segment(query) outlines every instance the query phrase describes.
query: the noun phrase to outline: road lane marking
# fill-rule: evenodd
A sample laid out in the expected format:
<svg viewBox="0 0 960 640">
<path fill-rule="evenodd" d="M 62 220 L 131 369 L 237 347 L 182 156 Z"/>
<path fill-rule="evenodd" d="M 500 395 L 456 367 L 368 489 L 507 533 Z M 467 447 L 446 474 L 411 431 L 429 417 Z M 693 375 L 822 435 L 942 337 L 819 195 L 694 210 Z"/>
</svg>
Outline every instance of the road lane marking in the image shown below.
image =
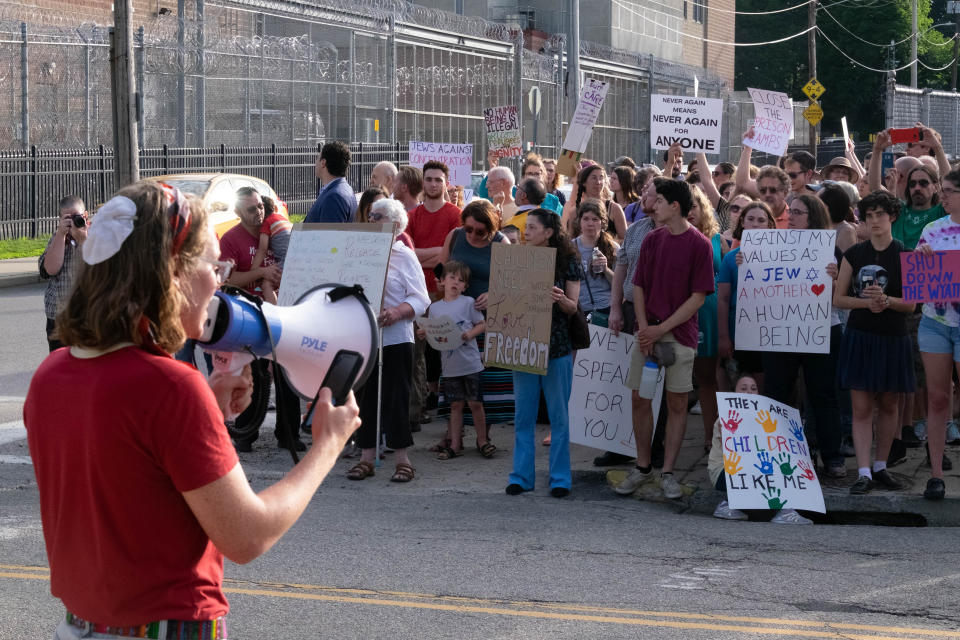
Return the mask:
<svg viewBox="0 0 960 640">
<path fill-rule="evenodd" d="M 15 464 L 32 465 L 33 463 L 32 459 L 28 456 L 0 455 L 0 464 Z"/>
<path fill-rule="evenodd" d="M 960 638 L 958 632 L 906 627 L 893 627 L 813 620 L 744 617 L 681 612 L 633 610 L 566 603 L 552 603 L 460 597 L 408 592 L 340 588 L 318 585 L 308 585 L 224 579 L 223 592 L 234 594 L 404 608 L 466 613 L 478 613 L 516 617 L 576 621 L 637 626 L 716 631 L 735 631 L 749 634 L 856 640 L 918 640 L 930 637 Z M 49 570 L 45 567 L 0 564 L 0 578 L 36 580 L 49 580 Z M 844 629 L 898 635 L 855 634 Z M 274 588 L 245 588 L 230 585 L 248 585 Z M 795 627 L 818 627 L 812 630 Z M 739 623 L 735 624 L 716 624 L 716 622 Z M 768 625 L 764 626 L 744 626 L 747 624 Z M 325 593 L 304 593 L 308 590 Z M 591 613 L 570 613 L 577 611 Z"/>
<path fill-rule="evenodd" d="M 0 446 L 25 439 L 27 438 L 27 433 L 24 424 L 22 420 L 0 423 Z"/>
</svg>

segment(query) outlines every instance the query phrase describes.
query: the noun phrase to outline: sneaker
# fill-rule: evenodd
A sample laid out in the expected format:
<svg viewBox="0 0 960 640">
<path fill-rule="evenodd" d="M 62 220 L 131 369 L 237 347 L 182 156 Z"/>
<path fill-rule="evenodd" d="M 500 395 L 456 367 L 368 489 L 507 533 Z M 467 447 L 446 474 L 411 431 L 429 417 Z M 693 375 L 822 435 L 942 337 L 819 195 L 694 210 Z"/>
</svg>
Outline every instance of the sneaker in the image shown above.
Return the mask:
<svg viewBox="0 0 960 640">
<path fill-rule="evenodd" d="M 570 489 L 563 487 L 553 487 L 550 491 L 550 495 L 555 498 L 562 498 L 567 497 L 570 493 Z"/>
<path fill-rule="evenodd" d="M 245 453 L 252 452 L 253 448 L 252 447 L 252 443 L 248 441 L 236 441 L 235 444 L 235 448 L 237 452 L 243 452 Z"/>
<path fill-rule="evenodd" d="M 748 520 L 747 514 L 740 510 L 730 508 L 729 504 L 727 500 L 723 500 L 718 505 L 713 513 L 713 517 L 721 519 L 741 521 Z"/>
<path fill-rule="evenodd" d="M 950 445 L 955 445 L 960 444 L 960 428 L 955 420 L 950 420 L 947 425 L 946 438 L 946 443 Z"/>
<path fill-rule="evenodd" d="M 602 467 L 607 466 L 613 466 L 625 464 L 633 462 L 636 458 L 614 452 L 608 451 L 603 454 L 594 458 L 593 462 L 594 466 Z"/>
<path fill-rule="evenodd" d="M 525 492 L 530 490 L 524 488 L 520 485 L 515 483 L 510 483 L 505 489 L 505 494 L 513 496 L 518 495 Z"/>
<path fill-rule="evenodd" d="M 845 464 L 841 462 L 827 465 L 825 469 L 825 475 L 830 478 L 844 478 L 847 474 L 847 469 Z"/>
<path fill-rule="evenodd" d="M 840 449 L 840 453 L 847 458 L 851 457 L 855 457 L 856 453 L 853 445 L 852 436 L 843 437 Z"/>
<path fill-rule="evenodd" d="M 802 525 L 806 525 L 813 524 L 813 521 L 800 515 L 793 509 L 782 509 L 771 519 L 771 523 L 779 524 Z"/>
<path fill-rule="evenodd" d="M 689 410 L 689 414 L 694 415 L 702 415 L 702 409 L 701 405 L 699 401 L 697 401 L 697 403 Z"/>
<path fill-rule="evenodd" d="M 903 425 L 901 432 L 901 437 L 900 439 L 906 448 L 919 448 L 923 442 L 917 437 L 915 429 L 912 425 Z"/>
<path fill-rule="evenodd" d="M 915 434 L 920 441 L 927 441 L 927 423 L 926 419 L 921 419 L 915 424 L 914 429 Z"/>
<path fill-rule="evenodd" d="M 614 491 L 620 495 L 631 495 L 642 485 L 653 479 L 653 471 L 645 473 L 635 467 L 626 478 L 614 487 Z"/>
<path fill-rule="evenodd" d="M 923 497 L 928 500 L 942 500 L 945 495 L 945 484 L 943 480 L 938 478 L 930 478 L 927 483 L 926 488 L 923 494 Z"/>
<path fill-rule="evenodd" d="M 873 480 L 876 486 L 888 490 L 899 490 L 903 488 L 904 484 L 895 478 L 885 469 L 873 472 Z"/>
<path fill-rule="evenodd" d="M 863 495 L 869 493 L 873 487 L 873 482 L 871 478 L 866 476 L 860 476 L 857 480 L 850 488 L 849 492 L 853 495 Z"/>
<path fill-rule="evenodd" d="M 682 487 L 677 481 L 672 473 L 663 473 L 661 476 L 661 488 L 665 497 L 671 499 L 681 498 L 684 494 Z"/>
<path fill-rule="evenodd" d="M 942 460 L 942 471 L 949 471 L 953 469 L 952 463 L 948 457 L 944 453 Z M 927 443 L 925 443 L 924 447 L 926 451 L 926 458 L 924 463 L 926 466 L 930 466 L 929 448 Z"/>
<path fill-rule="evenodd" d="M 906 461 L 906 447 L 902 441 L 898 439 L 894 439 L 887 459 L 887 467 L 893 467 Z"/>
</svg>

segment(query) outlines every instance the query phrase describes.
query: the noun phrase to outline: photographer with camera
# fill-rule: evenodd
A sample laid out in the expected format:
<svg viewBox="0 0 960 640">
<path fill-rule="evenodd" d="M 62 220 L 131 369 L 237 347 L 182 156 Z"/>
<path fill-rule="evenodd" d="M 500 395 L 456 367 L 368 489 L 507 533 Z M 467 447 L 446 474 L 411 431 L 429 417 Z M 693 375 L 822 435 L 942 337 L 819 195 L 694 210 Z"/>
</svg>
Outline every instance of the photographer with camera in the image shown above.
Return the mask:
<svg viewBox="0 0 960 640">
<path fill-rule="evenodd" d="M 59 201 L 59 219 L 57 228 L 39 259 L 39 272 L 41 279 L 47 280 L 47 288 L 44 295 L 44 306 L 46 318 L 46 333 L 50 352 L 64 345 L 54 336 L 55 318 L 59 310 L 61 301 L 65 300 L 71 289 L 79 262 L 79 251 L 86 239 L 88 215 L 83 200 L 77 195 L 68 195 Z"/>
</svg>

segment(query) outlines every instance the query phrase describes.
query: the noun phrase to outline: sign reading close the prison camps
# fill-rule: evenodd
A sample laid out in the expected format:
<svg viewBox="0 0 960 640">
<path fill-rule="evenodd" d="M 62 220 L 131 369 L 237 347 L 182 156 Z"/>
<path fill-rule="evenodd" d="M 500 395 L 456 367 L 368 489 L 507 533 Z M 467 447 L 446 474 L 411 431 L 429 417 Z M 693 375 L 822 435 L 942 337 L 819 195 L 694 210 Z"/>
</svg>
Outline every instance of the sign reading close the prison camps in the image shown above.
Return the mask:
<svg viewBox="0 0 960 640">
<path fill-rule="evenodd" d="M 471 173 L 473 157 L 473 144 L 436 143 L 416 141 L 409 141 L 409 165 L 421 169 L 427 161 L 440 161 L 447 165 L 449 170 L 449 182 L 455 185 L 467 187 L 471 185 Z"/>
<path fill-rule="evenodd" d="M 672 144 L 679 142 L 685 151 L 717 153 L 720 147 L 723 104 L 723 100 L 719 99 L 653 94 L 651 98 L 651 145 L 653 149 L 668 149 Z"/>
<path fill-rule="evenodd" d="M 792 100 L 785 93 L 767 90 L 748 88 L 755 110 L 755 117 L 753 126 L 754 138 L 746 138 L 741 142 L 755 150 L 779 156 L 783 155 L 794 132 Z"/>
<path fill-rule="evenodd" d="M 832 230 L 794 230 L 762 229 L 744 231 L 740 247 L 743 260 L 738 269 L 737 289 L 730 294 L 736 296 L 736 326 L 735 343 L 738 350 L 817 353 L 829 353 L 832 292 L 833 280 L 825 271 L 828 264 L 835 262 L 834 247 L 836 232 Z"/>
<path fill-rule="evenodd" d="M 561 152 L 557 161 L 557 172 L 563 175 L 574 177 L 579 169 L 578 162 L 588 143 L 601 108 L 605 100 L 609 87 L 608 83 L 592 78 L 586 78 L 582 89 L 577 107 L 568 127 Z"/>
<path fill-rule="evenodd" d="M 552 292 L 556 254 L 556 248 L 513 245 L 493 243 L 492 248 L 487 310 L 484 356 L 486 365 L 545 375 L 548 363 L 553 301 Z"/>
</svg>

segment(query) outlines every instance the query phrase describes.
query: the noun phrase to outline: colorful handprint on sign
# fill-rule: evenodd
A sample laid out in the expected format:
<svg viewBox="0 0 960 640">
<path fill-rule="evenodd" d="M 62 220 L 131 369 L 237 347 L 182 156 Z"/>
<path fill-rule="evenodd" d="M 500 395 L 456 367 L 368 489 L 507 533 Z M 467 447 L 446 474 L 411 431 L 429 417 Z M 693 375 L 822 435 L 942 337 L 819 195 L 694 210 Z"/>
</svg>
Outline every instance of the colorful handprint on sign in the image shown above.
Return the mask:
<svg viewBox="0 0 960 640">
<path fill-rule="evenodd" d="M 759 411 L 756 418 L 756 422 L 761 425 L 765 433 L 774 433 L 777 428 L 777 420 L 773 419 L 768 411 Z"/>
<path fill-rule="evenodd" d="M 764 499 L 768 500 L 768 505 L 770 509 L 779 510 L 783 508 L 787 501 L 780 498 L 781 494 L 780 489 L 769 489 L 769 495 L 766 493 L 762 494 Z"/>
<path fill-rule="evenodd" d="M 802 473 L 803 477 L 807 478 L 808 480 L 813 481 L 815 477 L 814 473 L 810 466 L 807 462 L 803 460 L 798 460 L 798 466 Z"/>
<path fill-rule="evenodd" d="M 799 424 L 791 418 L 789 422 L 790 426 L 790 432 L 794 439 L 800 442 L 804 442 L 804 435 L 803 426 Z"/>
<path fill-rule="evenodd" d="M 728 412 L 728 419 L 724 421 L 721 417 L 721 422 L 726 429 L 732 433 L 735 433 L 739 427 L 742 421 L 739 413 L 733 409 Z"/>
<path fill-rule="evenodd" d="M 724 471 L 733 477 L 743 469 L 739 465 L 742 457 L 735 453 L 732 453 L 729 458 L 725 457 L 724 460 Z"/>
<path fill-rule="evenodd" d="M 786 453 L 781 453 L 776 460 L 779 465 L 780 470 L 783 475 L 787 477 L 792 476 L 797 467 L 791 465 L 791 456 Z"/>
<path fill-rule="evenodd" d="M 760 465 L 754 464 L 754 467 L 758 469 L 762 474 L 771 475 L 774 473 L 774 465 L 771 457 L 769 453 L 765 451 L 760 451 L 757 456 Z"/>
</svg>

